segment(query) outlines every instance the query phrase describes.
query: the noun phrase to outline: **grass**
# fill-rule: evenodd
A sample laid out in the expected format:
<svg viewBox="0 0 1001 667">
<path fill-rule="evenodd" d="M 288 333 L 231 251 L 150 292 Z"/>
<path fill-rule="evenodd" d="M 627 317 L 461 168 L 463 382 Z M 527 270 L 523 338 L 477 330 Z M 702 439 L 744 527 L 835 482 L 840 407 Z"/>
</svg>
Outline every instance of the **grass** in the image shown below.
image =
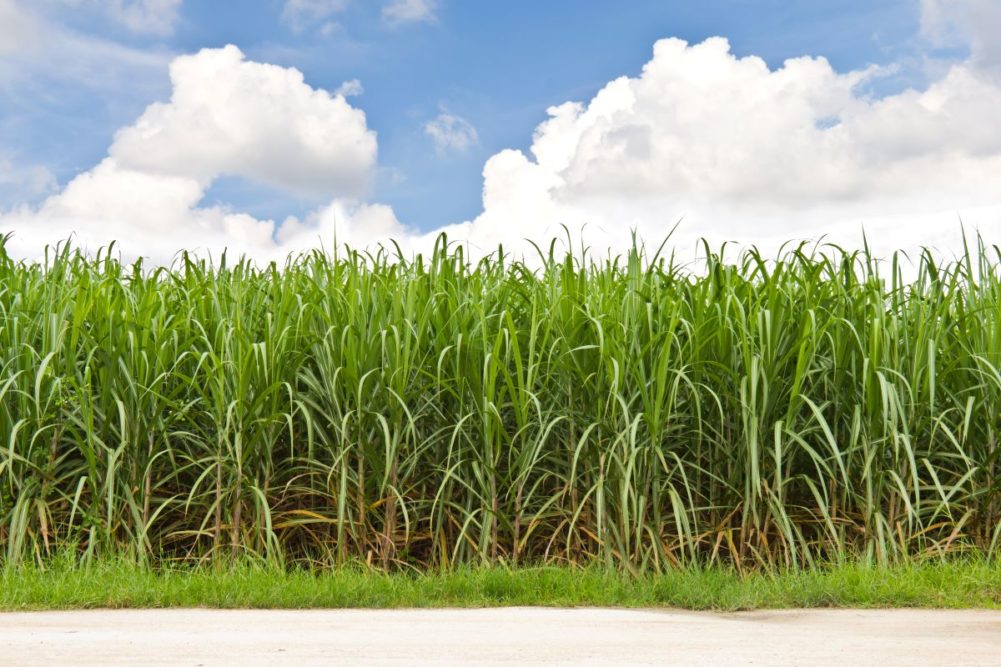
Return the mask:
<svg viewBox="0 0 1001 667">
<path fill-rule="evenodd" d="M 121 264 L 109 250 L 90 258 L 63 245 L 41 263 L 15 262 L 0 248 L 0 563 L 37 565 L 70 548 L 92 570 L 120 553 L 147 565 L 217 563 L 252 558 L 321 572 L 359 561 L 388 571 L 473 569 L 440 582 L 507 581 L 478 567 L 514 568 L 510 585 L 539 576 L 579 589 L 570 570 L 521 574 L 524 565 L 600 567 L 642 577 L 662 573 L 664 603 L 673 602 L 671 583 L 721 576 L 714 569 L 802 571 L 807 591 L 815 569 L 852 559 L 884 567 L 909 567 L 946 557 L 995 558 L 1001 533 L 1001 260 L 997 249 L 975 244 L 953 262 L 937 262 L 929 253 L 906 261 L 831 247 L 791 246 L 774 258 L 751 251 L 731 258 L 705 247 L 706 265 L 696 272 L 641 245 L 614 259 L 545 249 L 533 265 L 499 253 L 474 263 L 442 238 L 431 256 L 404 259 L 390 252 L 311 253 L 275 266 L 180 256 L 168 269 Z M 388 592 L 409 580 L 371 579 Z M 169 576 L 149 580 L 152 592 L 174 584 Z"/>
<path fill-rule="evenodd" d="M 731 611 L 772 608 L 869 607 L 1001 608 L 1001 567 L 981 562 L 932 563 L 884 568 L 848 564 L 817 570 L 801 570 L 741 575 L 734 570 L 696 568 L 636 576 L 600 568 L 539 567 L 512 570 L 501 568 L 465 568 L 446 573 L 387 574 L 359 566 L 321 572 L 269 568 L 245 561 L 223 569 L 208 567 L 178 567 L 155 571 L 120 558 L 81 568 L 64 561 L 43 569 L 36 565 L 8 568 L 0 574 L 0 610 L 52 609 L 202 607 L 227 608 L 387 608 L 539 606 L 661 607 Z"/>
</svg>

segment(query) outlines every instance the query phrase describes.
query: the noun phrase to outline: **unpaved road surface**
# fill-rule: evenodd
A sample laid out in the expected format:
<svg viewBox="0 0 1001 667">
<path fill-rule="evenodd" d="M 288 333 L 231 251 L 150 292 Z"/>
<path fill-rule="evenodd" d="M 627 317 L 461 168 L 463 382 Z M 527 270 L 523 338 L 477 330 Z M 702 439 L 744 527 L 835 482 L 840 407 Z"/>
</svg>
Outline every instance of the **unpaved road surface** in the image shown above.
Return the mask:
<svg viewBox="0 0 1001 667">
<path fill-rule="evenodd" d="M 48 665 L 239 665 L 353 665 L 434 666 L 469 665 L 872 665 L 1001 665 L 1001 612 L 902 610 L 788 610 L 728 614 L 649 610 L 506 608 L 465 610 L 320 610 L 316 611 L 216 610 L 133 610 L 0 613 L 0 664 L 7 666 Z"/>
</svg>

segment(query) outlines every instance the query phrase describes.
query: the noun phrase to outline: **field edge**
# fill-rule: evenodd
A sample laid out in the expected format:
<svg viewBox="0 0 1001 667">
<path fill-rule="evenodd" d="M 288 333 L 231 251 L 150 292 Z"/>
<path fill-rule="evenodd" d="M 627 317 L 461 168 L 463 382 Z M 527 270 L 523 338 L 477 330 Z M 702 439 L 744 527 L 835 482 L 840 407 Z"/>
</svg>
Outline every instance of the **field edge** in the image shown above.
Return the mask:
<svg viewBox="0 0 1001 667">
<path fill-rule="evenodd" d="M 313 572 L 277 568 L 249 562 L 227 565 L 154 570 L 123 560 L 110 560 L 83 566 L 58 562 L 44 568 L 37 565 L 0 567 L 0 611 L 131 608 L 246 608 L 305 609 L 468 608 L 518 606 L 656 608 L 730 611 L 790 608 L 972 608 L 1001 609 L 1001 564 L 987 561 L 957 561 L 877 567 L 858 562 L 810 570 L 766 571 L 747 574 L 719 568 L 678 570 L 665 573 L 632 575 L 601 568 L 540 567 L 532 568 L 466 568 L 445 572 L 387 574 L 359 567 Z"/>
</svg>

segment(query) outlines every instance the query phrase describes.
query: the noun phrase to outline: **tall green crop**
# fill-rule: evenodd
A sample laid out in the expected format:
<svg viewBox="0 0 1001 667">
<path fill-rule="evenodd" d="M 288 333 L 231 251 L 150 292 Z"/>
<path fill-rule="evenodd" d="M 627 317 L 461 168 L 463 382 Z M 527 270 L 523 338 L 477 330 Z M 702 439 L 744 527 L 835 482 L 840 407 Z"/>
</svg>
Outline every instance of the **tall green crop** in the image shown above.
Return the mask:
<svg viewBox="0 0 1001 667">
<path fill-rule="evenodd" d="M 635 572 L 714 562 L 802 567 L 826 560 L 855 559 L 889 562 L 968 552 L 996 554 L 1001 536 L 998 433 L 1001 425 L 1001 263 L 997 249 L 978 246 L 950 264 L 923 255 L 904 273 L 902 256 L 879 262 L 864 251 L 789 249 L 772 259 L 750 251 L 730 262 L 707 247 L 705 266 L 694 272 L 638 246 L 622 257 L 602 260 L 548 250 L 531 265 L 498 254 L 473 264 L 442 238 L 431 256 L 317 252 L 265 267 L 182 256 L 168 270 L 121 264 L 109 251 L 91 259 L 63 245 L 39 263 L 17 262 L 0 252 L 0 560 L 44 559 L 57 550 L 75 549 L 88 558 L 128 552 L 145 561 L 210 559 L 244 555 L 323 566 L 361 559 L 382 567 L 443 567 L 468 563 L 602 562 Z"/>
</svg>

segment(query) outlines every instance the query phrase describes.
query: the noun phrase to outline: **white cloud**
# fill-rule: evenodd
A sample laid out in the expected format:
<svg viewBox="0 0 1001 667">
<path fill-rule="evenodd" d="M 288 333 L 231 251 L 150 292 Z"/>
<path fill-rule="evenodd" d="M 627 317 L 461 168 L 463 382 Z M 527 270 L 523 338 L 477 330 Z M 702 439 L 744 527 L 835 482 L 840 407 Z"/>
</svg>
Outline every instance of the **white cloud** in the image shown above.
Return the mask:
<svg viewBox="0 0 1001 667">
<path fill-rule="evenodd" d="M 997 0 L 921 0 L 921 28 L 924 35 L 940 46 L 968 45 L 971 51 L 970 64 L 1001 75 L 1001 41 L 997 38 L 1001 31 L 1001 3 Z"/>
<path fill-rule="evenodd" d="M 282 19 L 294 32 L 300 32 L 321 23 L 320 34 L 327 37 L 343 28 L 335 21 L 329 21 L 330 17 L 342 12 L 351 4 L 353 0 L 286 0 L 282 12 Z M 382 19 L 392 25 L 421 22 L 435 22 L 436 16 L 437 0 L 387 0 L 381 11 Z"/>
<path fill-rule="evenodd" d="M 118 96 L 140 90 L 147 92 L 159 84 L 160 76 L 168 60 L 162 53 L 130 47 L 113 41 L 82 34 L 67 28 L 38 10 L 37 5 L 30 8 L 13 0 L 0 0 L 0 88 L 13 97 L 22 97 L 53 82 L 100 89 Z M 49 95 L 43 90 L 42 97 Z"/>
<path fill-rule="evenodd" d="M 761 58 L 733 56 L 725 39 L 715 38 L 693 46 L 676 39 L 659 40 L 641 74 L 608 82 L 591 100 L 556 105 L 535 132 L 530 151 L 504 150 L 487 160 L 483 172 L 483 212 L 472 220 L 423 233 L 405 228 L 386 205 L 357 203 L 375 163 L 376 143 L 363 115 L 340 95 L 309 88 L 296 70 L 246 62 L 234 47 L 177 59 L 171 69 L 174 91 L 170 103 L 151 105 L 137 122 L 119 132 L 106 159 L 35 209 L 19 211 L 0 220 L 0 233 L 15 229 L 14 252 L 35 255 L 42 242 L 62 239 L 72 230 L 89 246 L 118 238 L 127 250 L 162 258 L 182 247 L 219 249 L 224 246 L 269 259 L 322 241 L 367 244 L 395 238 L 407 249 L 425 249 L 440 230 L 478 252 L 504 248 L 531 253 L 521 239 L 545 240 L 562 235 L 565 224 L 598 251 L 627 247 L 632 229 L 655 244 L 682 218 L 673 246 L 691 254 L 696 237 L 759 244 L 768 250 L 787 240 L 828 234 L 832 240 L 857 245 L 862 224 L 877 252 L 929 243 L 947 251 L 959 248 L 959 217 L 994 242 L 1001 242 L 1001 160 L 1001 85 L 974 45 L 969 61 L 956 63 L 928 87 L 877 98 L 863 92 L 880 69 L 838 73 L 823 58 L 795 58 L 772 70 Z M 220 207 L 199 206 L 209 184 L 220 174 L 234 174 L 297 192 L 323 193 L 335 200 L 309 215 L 278 224 Z"/>
<path fill-rule="evenodd" d="M 363 192 L 376 158 L 376 140 L 361 111 L 352 108 L 342 96 L 309 87 L 297 70 L 246 61 L 238 48 L 231 46 L 177 58 L 171 65 L 172 96 L 169 102 L 150 105 L 135 123 L 120 130 L 102 163 L 73 179 L 66 187 L 35 209 L 23 208 L 0 219 L 0 233 L 16 232 L 9 249 L 20 254 L 38 257 L 44 245 L 72 235 L 89 249 L 118 239 L 125 252 L 165 260 L 181 247 L 219 249 L 226 246 L 262 258 L 279 256 L 292 249 L 315 244 L 318 234 L 341 228 L 340 238 L 366 243 L 370 238 L 356 226 L 363 223 L 375 229 L 392 230 L 384 210 L 349 203 Z M 258 219 L 223 207 L 199 207 L 200 202 L 213 180 L 222 175 L 235 175 L 291 191 L 343 197 L 303 222 L 289 220 L 278 241 L 275 221 Z M 360 221 L 353 229 L 346 220 L 353 215 Z"/>
<path fill-rule="evenodd" d="M 536 129 L 530 155 L 506 150 L 489 159 L 484 169 L 484 211 L 475 220 L 447 228 L 453 238 L 463 238 L 486 250 L 526 237 L 537 239 L 561 234 L 561 224 L 580 230 L 598 247 L 626 245 L 633 227 L 646 239 L 659 242 L 678 220 L 683 219 L 676 242 L 691 249 L 697 236 L 767 243 L 828 233 L 857 243 L 863 222 L 874 244 L 886 249 L 897 244 L 946 243 L 959 230 L 958 213 L 993 237 L 1001 237 L 1001 128 L 996 121 L 1001 104 L 1001 86 L 968 64 L 958 64 L 924 92 L 910 91 L 876 100 L 858 92 L 860 85 L 880 73 L 876 70 L 838 74 L 825 59 L 797 58 L 772 71 L 760 58 L 735 58 L 725 39 L 717 38 L 692 46 L 675 39 L 659 41 L 641 75 L 613 80 L 586 104 L 568 103 L 549 109 L 550 119 Z"/>
<path fill-rule="evenodd" d="M 39 28 L 38 21 L 29 13 L 25 11 L 12 0 L 0 0 L 0 56 L 17 53 L 23 49 L 28 48 L 38 37 Z"/>
<path fill-rule="evenodd" d="M 391 0 L 383 7 L 382 14 L 383 19 L 392 24 L 398 24 L 420 22 L 434 22 L 436 18 L 437 0 Z"/>
<path fill-rule="evenodd" d="M 407 228 L 398 221 L 391 207 L 381 204 L 366 204 L 343 200 L 334 201 L 312 213 L 303 221 L 292 219 L 286 220 L 277 232 L 275 239 L 278 244 L 272 248 L 272 256 L 283 257 L 289 252 L 324 245 L 329 249 L 335 244 L 340 245 L 346 243 L 359 248 L 388 242 L 392 239 L 399 239 L 410 248 L 413 244 L 411 240 L 418 237 L 414 230 Z"/>
<path fill-rule="evenodd" d="M 86 10 L 107 19 L 133 33 L 163 36 L 168 36 L 172 34 L 180 17 L 180 10 L 183 0 L 35 0 L 32 4 L 44 10 L 48 6 L 48 13 L 54 18 L 71 10 Z"/>
<path fill-rule="evenodd" d="M 334 94 L 346 97 L 350 97 L 362 95 L 364 92 L 364 88 L 360 80 L 356 79 L 352 79 L 342 83 L 336 90 Z"/>
<path fill-rule="evenodd" d="M 323 21 L 331 16 L 344 10 L 351 0 L 286 0 L 282 14 L 282 20 L 297 32 L 305 29 L 310 26 Z"/>
<path fill-rule="evenodd" d="M 476 129 L 466 120 L 460 116 L 443 111 L 435 118 L 424 125 L 424 133 L 431 138 L 439 155 L 452 151 L 463 152 L 467 150 L 478 142 L 478 135 Z"/>
<path fill-rule="evenodd" d="M 12 198 L 22 200 L 31 199 L 40 195 L 47 194 L 55 190 L 57 182 L 54 174 L 47 167 L 40 165 L 25 165 L 17 164 L 10 159 L 0 157 L 0 196 L 8 192 Z"/>
<path fill-rule="evenodd" d="M 169 102 L 151 104 L 134 124 L 119 131 L 108 154 L 124 167 L 148 172 L 190 177 L 206 184 L 219 174 L 236 174 L 296 193 L 355 196 L 363 193 L 376 158 L 376 136 L 367 127 L 364 113 L 350 106 L 343 97 L 309 87 L 298 70 L 246 61 L 235 45 L 219 49 L 206 49 L 195 55 L 179 57 L 169 66 L 173 91 Z"/>
</svg>

